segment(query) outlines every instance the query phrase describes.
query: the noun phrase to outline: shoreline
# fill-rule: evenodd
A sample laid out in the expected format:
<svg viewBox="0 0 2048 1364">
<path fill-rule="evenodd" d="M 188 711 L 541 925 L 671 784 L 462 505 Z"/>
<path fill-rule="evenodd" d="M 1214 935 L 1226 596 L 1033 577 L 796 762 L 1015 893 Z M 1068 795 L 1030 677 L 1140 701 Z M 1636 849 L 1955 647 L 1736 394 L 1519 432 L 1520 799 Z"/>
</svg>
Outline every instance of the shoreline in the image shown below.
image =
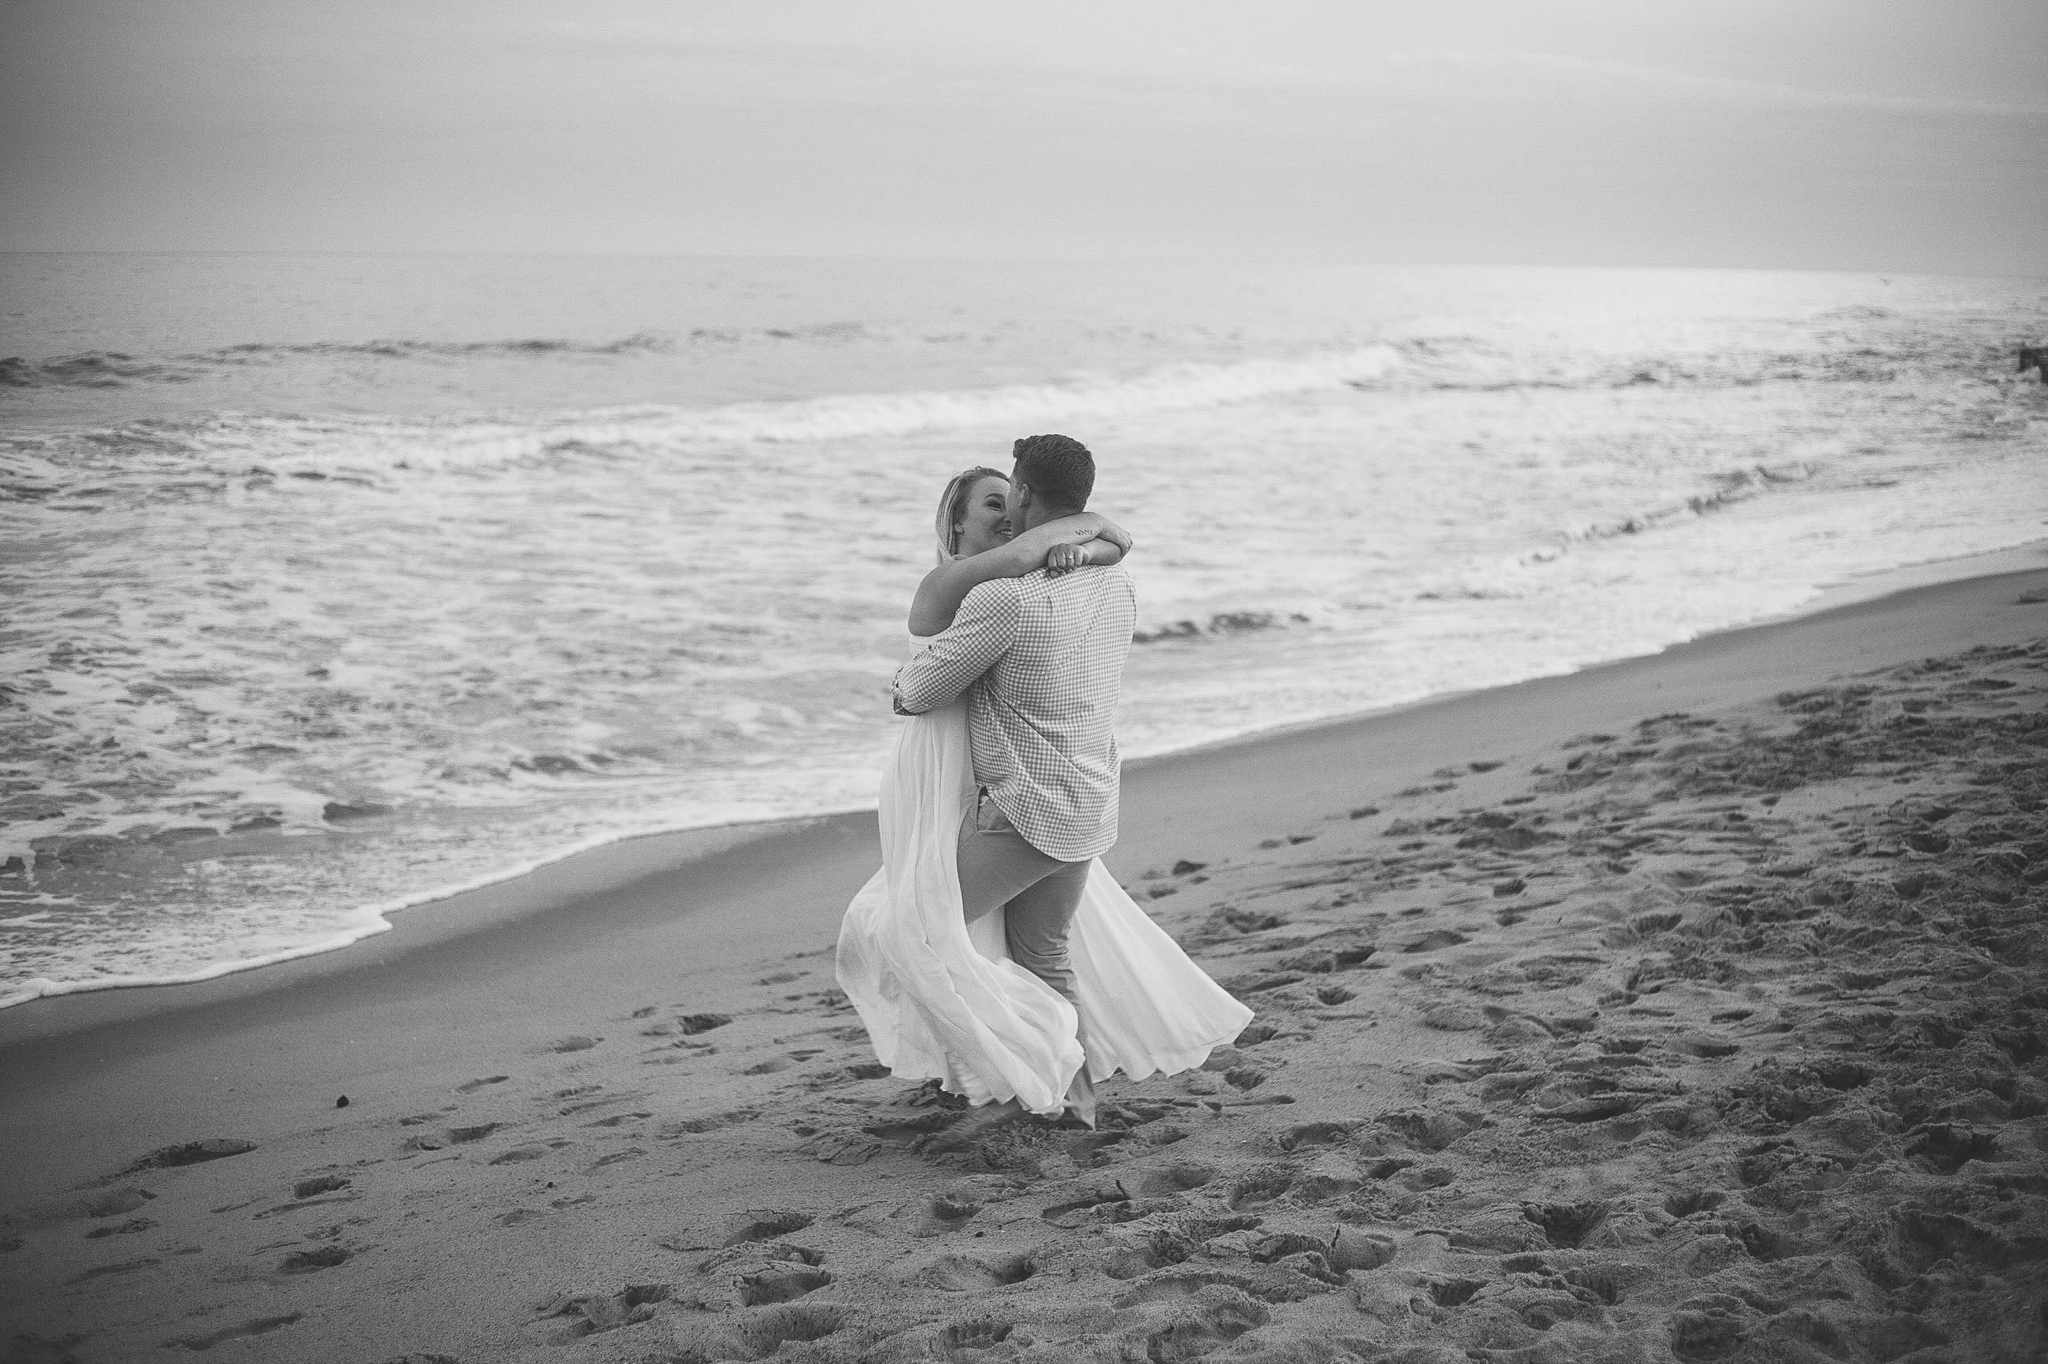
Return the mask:
<svg viewBox="0 0 2048 1364">
<path fill-rule="evenodd" d="M 487 931 L 493 921 L 547 910 L 546 894 L 601 894 L 647 876 L 680 873 L 697 862 L 742 845 L 830 822 L 875 818 L 871 806 L 839 811 L 621 835 L 590 842 L 455 886 L 431 889 L 355 912 L 362 926 L 337 933 L 317 943 L 256 958 L 214 963 L 184 975 L 168 977 L 118 977 L 100 981 L 62 981 L 36 993 L 0 997 L 0 1049 L 15 1043 L 9 1016 L 45 1001 L 111 993 L 174 991 L 238 976 L 260 975 L 345 953 L 392 933 L 422 909 L 441 915 L 460 905 L 461 927 L 418 934 L 422 946 L 465 932 Z M 1373 710 L 1251 731 L 1126 761 L 1125 773 L 1132 777 L 1151 766 L 1241 745 L 1256 745 L 1297 733 L 1310 733 L 1560 678 L 1569 678 L 1658 657 L 1720 637 L 1794 622 L 1916 588 L 2024 572 L 2048 562 L 2048 537 L 1992 551 L 1901 566 L 1820 587 L 1808 603 L 1789 612 L 1706 633 L 1649 654 L 1631 655 L 1477 691 L 1446 692 Z M 509 889 L 537 877 L 549 888 L 537 909 L 533 897 Z M 592 859 L 614 863 L 608 868 L 582 868 L 565 879 L 547 873 Z M 501 892 L 506 904 L 496 913 L 481 910 L 472 901 Z M 159 1007 L 182 1008 L 180 1001 L 164 1001 Z M 109 1016 L 134 1016 L 124 1009 Z"/>
</svg>

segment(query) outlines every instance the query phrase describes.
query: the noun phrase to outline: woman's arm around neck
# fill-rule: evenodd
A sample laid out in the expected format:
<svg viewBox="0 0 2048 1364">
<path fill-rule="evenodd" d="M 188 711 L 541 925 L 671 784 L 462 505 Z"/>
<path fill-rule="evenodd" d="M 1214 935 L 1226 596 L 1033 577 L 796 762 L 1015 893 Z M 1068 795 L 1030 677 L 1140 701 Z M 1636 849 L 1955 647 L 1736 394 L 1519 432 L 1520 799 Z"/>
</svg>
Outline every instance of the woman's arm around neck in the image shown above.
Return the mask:
<svg viewBox="0 0 2048 1364">
<path fill-rule="evenodd" d="M 935 635 L 948 628 L 969 590 L 983 582 L 1023 576 L 1045 565 L 1048 555 L 1055 546 L 1092 543 L 1089 558 L 1092 563 L 1116 563 L 1131 546 L 1131 539 L 1119 526 L 1092 512 L 1048 521 L 982 553 L 941 563 L 927 573 L 915 593 L 909 620 L 910 634 L 921 637 Z"/>
</svg>

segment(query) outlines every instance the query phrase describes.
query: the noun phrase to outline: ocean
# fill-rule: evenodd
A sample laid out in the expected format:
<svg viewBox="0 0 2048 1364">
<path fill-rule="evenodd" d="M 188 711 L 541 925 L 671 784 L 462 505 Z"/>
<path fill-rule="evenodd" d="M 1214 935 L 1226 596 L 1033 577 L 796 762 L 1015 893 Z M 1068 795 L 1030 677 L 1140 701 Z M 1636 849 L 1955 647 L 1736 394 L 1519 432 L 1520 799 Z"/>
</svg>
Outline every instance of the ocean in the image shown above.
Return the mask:
<svg viewBox="0 0 2048 1364">
<path fill-rule="evenodd" d="M 932 504 L 952 472 L 1006 464 L 1015 436 L 1056 429 L 1086 441 L 1100 462 L 1095 505 L 1133 532 L 1141 615 L 1119 725 L 1127 758 L 1579 668 L 1795 609 L 1851 577 L 2048 536 L 2048 389 L 2012 372 L 2015 345 L 2048 339 L 2048 281 L 1766 272 L 460 256 L 10 255 L 0 260 L 0 1005 L 82 988 L 188 979 L 335 947 L 387 926 L 386 914 L 633 835 L 868 807 L 894 723 L 888 697 L 912 587 L 932 561 Z"/>
</svg>

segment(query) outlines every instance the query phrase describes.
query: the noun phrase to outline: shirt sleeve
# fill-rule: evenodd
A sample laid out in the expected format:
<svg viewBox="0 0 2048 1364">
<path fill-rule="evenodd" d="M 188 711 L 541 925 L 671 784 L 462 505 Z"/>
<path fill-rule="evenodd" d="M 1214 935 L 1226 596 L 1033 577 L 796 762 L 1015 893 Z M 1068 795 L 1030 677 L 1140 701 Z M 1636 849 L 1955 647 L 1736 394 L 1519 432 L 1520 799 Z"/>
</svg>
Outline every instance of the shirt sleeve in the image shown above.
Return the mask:
<svg viewBox="0 0 2048 1364">
<path fill-rule="evenodd" d="M 979 584 L 964 598 L 951 627 L 930 639 L 923 648 L 899 669 L 893 682 L 894 708 L 898 714 L 922 714 L 951 702 L 1007 653 L 1014 641 L 1021 609 L 1015 580 L 1002 579 Z"/>
</svg>

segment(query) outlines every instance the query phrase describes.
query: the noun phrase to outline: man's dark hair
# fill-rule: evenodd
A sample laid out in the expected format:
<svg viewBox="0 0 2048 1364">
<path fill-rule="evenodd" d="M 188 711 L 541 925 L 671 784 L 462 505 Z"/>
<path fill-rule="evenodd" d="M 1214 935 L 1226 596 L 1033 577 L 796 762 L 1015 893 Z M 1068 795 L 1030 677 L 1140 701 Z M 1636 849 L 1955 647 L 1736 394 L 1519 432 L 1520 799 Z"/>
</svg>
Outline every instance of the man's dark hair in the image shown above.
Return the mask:
<svg viewBox="0 0 2048 1364">
<path fill-rule="evenodd" d="M 1091 494 L 1095 476 L 1094 460 L 1088 449 L 1078 441 L 1064 435 L 1046 434 L 1017 439 L 1013 447 L 1016 480 L 1031 488 L 1035 496 L 1055 508 L 1070 512 L 1082 512 Z"/>
</svg>

